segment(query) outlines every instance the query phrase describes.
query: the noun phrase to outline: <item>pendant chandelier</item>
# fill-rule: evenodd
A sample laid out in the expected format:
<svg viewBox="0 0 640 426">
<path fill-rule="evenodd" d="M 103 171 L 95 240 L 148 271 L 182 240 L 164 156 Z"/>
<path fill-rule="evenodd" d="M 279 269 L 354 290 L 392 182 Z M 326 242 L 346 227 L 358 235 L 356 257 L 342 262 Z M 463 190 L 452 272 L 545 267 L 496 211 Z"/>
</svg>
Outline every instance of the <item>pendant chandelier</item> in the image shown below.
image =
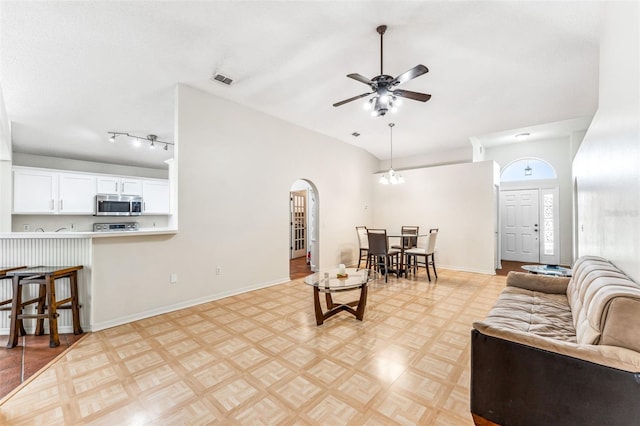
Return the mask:
<svg viewBox="0 0 640 426">
<path fill-rule="evenodd" d="M 392 134 L 393 134 L 392 130 L 395 124 L 393 123 L 389 123 L 390 133 L 390 168 L 388 172 L 382 175 L 379 181 L 380 183 L 385 185 L 390 184 L 394 185 L 404 183 L 404 179 L 402 175 L 394 171 L 392 162 L 393 158 L 393 145 Z"/>
</svg>

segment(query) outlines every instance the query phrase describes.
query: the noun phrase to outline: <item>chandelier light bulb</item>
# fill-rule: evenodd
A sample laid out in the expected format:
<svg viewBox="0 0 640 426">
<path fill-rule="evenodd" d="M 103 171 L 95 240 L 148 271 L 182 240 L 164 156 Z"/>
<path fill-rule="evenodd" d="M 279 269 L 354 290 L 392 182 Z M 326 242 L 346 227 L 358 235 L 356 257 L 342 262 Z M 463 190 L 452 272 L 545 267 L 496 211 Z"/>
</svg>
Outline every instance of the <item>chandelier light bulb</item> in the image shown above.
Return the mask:
<svg viewBox="0 0 640 426">
<path fill-rule="evenodd" d="M 115 134 L 112 134 L 109 138 L 109 142 L 114 143 L 115 143 Z"/>
<path fill-rule="evenodd" d="M 156 148 L 154 143 L 152 140 L 150 144 L 150 149 L 154 150 Z"/>
<path fill-rule="evenodd" d="M 140 140 L 136 139 L 131 139 L 131 144 L 135 147 L 137 148 L 141 146 L 141 144 Z"/>
</svg>

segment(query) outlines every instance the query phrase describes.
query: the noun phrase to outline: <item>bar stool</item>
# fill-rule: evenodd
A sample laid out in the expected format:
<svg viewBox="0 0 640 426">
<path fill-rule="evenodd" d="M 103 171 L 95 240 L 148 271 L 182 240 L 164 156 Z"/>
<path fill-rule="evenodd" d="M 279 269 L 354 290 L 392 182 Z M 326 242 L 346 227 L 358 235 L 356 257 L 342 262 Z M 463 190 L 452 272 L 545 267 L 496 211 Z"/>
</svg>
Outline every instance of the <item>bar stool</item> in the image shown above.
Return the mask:
<svg viewBox="0 0 640 426">
<path fill-rule="evenodd" d="M 11 277 L 6 275 L 9 272 L 15 270 L 26 268 L 26 266 L 16 266 L 12 267 L 0 267 L 0 281 L 11 280 Z M 0 301 L 0 311 L 10 311 L 11 309 L 12 298 L 6 300 Z M 26 334 L 23 326 L 21 324 L 20 331 L 20 335 L 22 336 Z"/>
<path fill-rule="evenodd" d="M 26 268 L 7 272 L 7 276 L 13 277 L 13 296 L 11 310 L 11 321 L 9 339 L 6 348 L 12 348 L 17 345 L 19 333 L 24 330 L 22 323 L 23 319 L 37 319 L 35 335 L 44 335 L 44 318 L 48 319 L 50 339 L 49 347 L 56 347 L 60 345 L 57 321 L 58 315 L 57 309 L 72 309 L 74 335 L 83 334 L 80 324 L 79 311 L 80 306 L 78 297 L 77 278 L 77 271 L 83 268 L 83 266 L 64 266 L 60 267 L 40 266 L 38 267 Z M 55 290 L 55 281 L 63 278 L 69 278 L 70 290 L 70 297 L 62 300 L 57 300 Z M 22 302 L 22 290 L 24 285 L 40 285 L 38 297 Z M 24 307 L 37 302 L 36 314 L 25 314 L 21 312 Z"/>
</svg>

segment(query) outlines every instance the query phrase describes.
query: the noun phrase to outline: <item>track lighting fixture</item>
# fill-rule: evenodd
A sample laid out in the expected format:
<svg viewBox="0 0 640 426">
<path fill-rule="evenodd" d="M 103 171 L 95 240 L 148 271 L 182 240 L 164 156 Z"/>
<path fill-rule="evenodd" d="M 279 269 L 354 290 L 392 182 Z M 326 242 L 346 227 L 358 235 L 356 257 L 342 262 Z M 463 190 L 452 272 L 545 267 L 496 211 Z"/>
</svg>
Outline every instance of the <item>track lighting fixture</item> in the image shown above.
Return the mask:
<svg viewBox="0 0 640 426">
<path fill-rule="evenodd" d="M 137 147 L 141 146 L 141 141 L 146 141 L 150 143 L 150 149 L 155 149 L 157 144 L 164 144 L 164 150 L 167 151 L 170 144 L 172 146 L 175 144 L 172 142 L 158 140 L 156 135 L 150 134 L 145 137 L 141 137 L 124 132 L 109 131 L 108 134 L 110 134 L 109 141 L 115 143 L 117 137 L 121 136 L 125 136 L 131 138 L 131 142 Z"/>
</svg>

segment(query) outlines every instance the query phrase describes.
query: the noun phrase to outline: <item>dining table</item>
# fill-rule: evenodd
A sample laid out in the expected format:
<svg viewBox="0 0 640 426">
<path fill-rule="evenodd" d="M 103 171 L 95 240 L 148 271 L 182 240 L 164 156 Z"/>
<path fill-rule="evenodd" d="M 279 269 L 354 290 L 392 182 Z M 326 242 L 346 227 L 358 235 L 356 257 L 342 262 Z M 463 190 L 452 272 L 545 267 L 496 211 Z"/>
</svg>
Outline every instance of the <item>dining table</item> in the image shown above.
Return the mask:
<svg viewBox="0 0 640 426">
<path fill-rule="evenodd" d="M 405 243 L 404 245 L 405 238 L 415 238 L 417 245 L 417 239 L 420 237 L 426 237 L 430 235 L 427 233 L 419 233 L 415 234 L 398 232 L 399 233 L 392 233 L 386 234 L 388 238 L 400 238 L 400 257 L 398 269 L 398 277 L 404 276 L 406 279 L 407 275 L 407 271 L 404 267 L 404 261 Z M 408 248 L 413 248 L 411 247 L 405 247 Z"/>
</svg>

